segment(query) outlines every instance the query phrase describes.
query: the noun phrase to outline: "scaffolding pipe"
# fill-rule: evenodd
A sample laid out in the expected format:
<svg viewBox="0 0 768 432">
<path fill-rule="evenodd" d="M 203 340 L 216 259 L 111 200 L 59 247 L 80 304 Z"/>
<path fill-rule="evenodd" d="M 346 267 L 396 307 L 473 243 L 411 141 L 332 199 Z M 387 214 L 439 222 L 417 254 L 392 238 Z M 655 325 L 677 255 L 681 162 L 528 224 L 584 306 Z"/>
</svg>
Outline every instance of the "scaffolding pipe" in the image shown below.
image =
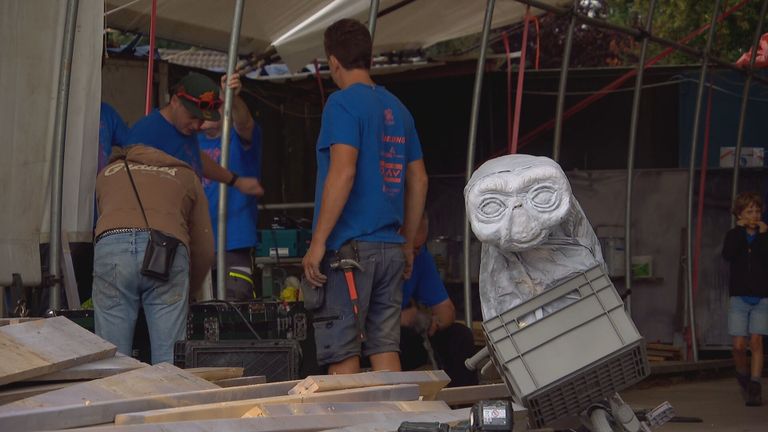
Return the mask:
<svg viewBox="0 0 768 432">
<path fill-rule="evenodd" d="M 224 300 L 226 291 L 225 287 L 227 271 L 225 258 L 226 254 L 227 201 L 228 185 L 220 182 L 219 187 L 218 218 L 217 258 L 216 287 L 216 299 Z M 231 116 L 234 94 L 233 90 L 226 84 L 225 89 L 224 110 L 221 145 L 221 157 L 220 164 L 224 169 L 228 169 L 232 122 Z M 228 53 L 227 79 L 234 74 L 238 56 L 238 46 L 243 12 L 244 0 L 236 0 Z"/>
<path fill-rule="evenodd" d="M 632 222 L 632 204 L 633 178 L 634 168 L 640 105 L 646 58 L 647 54 L 648 38 L 644 37 L 642 41 L 640 56 L 637 67 L 636 78 L 632 107 L 627 164 L 626 197 L 625 222 L 625 287 L 628 294 L 626 298 L 627 311 L 631 313 L 632 270 L 631 268 L 632 232 L 631 228 Z M 656 0 L 650 0 L 647 19 L 644 28 L 644 34 L 650 34 L 652 30 L 652 25 L 656 4 Z"/>
<path fill-rule="evenodd" d="M 154 55 L 156 43 L 156 26 L 157 4 L 157 0 L 152 0 L 150 20 L 150 39 L 146 87 L 145 100 L 145 115 L 147 115 L 151 112 L 152 108 L 153 82 L 154 62 Z"/>
<path fill-rule="evenodd" d="M 373 41 L 376 28 L 379 6 L 380 0 L 370 0 L 370 9 L 369 13 L 368 26 L 369 32 L 371 36 L 371 40 Z"/>
<path fill-rule="evenodd" d="M 715 6 L 701 61 L 701 69 L 694 113 L 689 165 L 687 207 L 686 256 L 687 290 L 687 295 L 689 318 L 690 341 L 694 362 L 698 361 L 698 352 L 695 327 L 695 320 L 693 273 L 693 202 L 697 148 L 703 95 L 709 63 L 709 57 L 715 33 L 718 16 L 722 0 L 715 0 Z"/>
<path fill-rule="evenodd" d="M 476 143 L 481 93 L 484 73 L 488 39 L 494 10 L 495 0 L 487 0 L 486 9 L 480 45 L 480 53 L 477 64 L 473 93 L 470 122 L 470 127 L 468 141 L 466 172 L 466 181 L 468 182 L 472 174 L 474 167 L 475 151 Z M 464 294 L 465 323 L 471 328 L 472 324 L 472 298 L 470 272 L 470 248 L 471 236 L 468 217 L 465 210 L 464 225 L 463 248 L 463 262 L 464 276 L 463 280 Z"/>
<path fill-rule="evenodd" d="M 562 131 L 563 115 L 565 103 L 565 96 L 567 84 L 568 68 L 569 68 L 573 37 L 575 25 L 576 10 L 579 0 L 574 0 L 566 36 L 565 44 L 563 54 L 561 67 L 556 109 L 553 154 L 552 158 L 555 162 L 559 162 L 562 137 Z"/>
<path fill-rule="evenodd" d="M 736 145 L 734 151 L 734 165 L 731 195 L 731 203 L 734 202 L 738 191 L 741 151 L 743 143 L 743 134 L 745 126 L 745 121 L 752 78 L 753 74 L 749 73 L 746 78 L 743 91 L 737 135 Z M 768 5 L 768 0 L 764 0 L 762 4 L 758 23 L 752 43 L 751 56 L 749 62 L 748 71 L 752 72 L 757 54 L 766 12 Z M 731 214 L 731 227 L 735 227 L 735 216 Z"/>
<path fill-rule="evenodd" d="M 67 4 L 58 81 L 57 99 L 56 103 L 52 157 L 53 170 L 51 178 L 51 203 L 49 253 L 49 266 L 50 281 L 49 310 L 59 310 L 61 305 L 61 294 L 60 290 L 61 274 L 60 268 L 61 256 L 62 206 L 64 159 L 64 151 L 66 138 L 68 107 L 70 88 L 71 71 L 79 0 L 68 0 Z"/>
</svg>

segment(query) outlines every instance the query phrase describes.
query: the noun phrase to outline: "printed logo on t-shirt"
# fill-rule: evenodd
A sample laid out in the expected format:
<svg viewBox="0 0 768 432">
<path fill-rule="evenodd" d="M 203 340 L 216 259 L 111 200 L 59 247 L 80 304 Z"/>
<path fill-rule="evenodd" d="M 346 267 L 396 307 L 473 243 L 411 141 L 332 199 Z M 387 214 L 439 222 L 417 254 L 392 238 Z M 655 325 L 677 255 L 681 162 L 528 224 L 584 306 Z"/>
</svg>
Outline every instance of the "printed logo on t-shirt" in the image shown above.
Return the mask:
<svg viewBox="0 0 768 432">
<path fill-rule="evenodd" d="M 394 125 L 395 121 L 392 109 L 388 108 L 384 110 L 384 121 L 386 125 Z"/>
</svg>

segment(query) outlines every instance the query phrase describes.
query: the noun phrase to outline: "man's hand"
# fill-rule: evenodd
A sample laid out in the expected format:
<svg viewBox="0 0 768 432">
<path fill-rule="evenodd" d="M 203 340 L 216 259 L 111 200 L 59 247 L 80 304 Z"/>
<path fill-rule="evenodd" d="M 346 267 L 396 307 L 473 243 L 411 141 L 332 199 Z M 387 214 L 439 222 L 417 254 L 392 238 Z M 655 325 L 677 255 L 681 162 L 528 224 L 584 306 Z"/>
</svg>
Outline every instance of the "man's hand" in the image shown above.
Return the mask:
<svg viewBox="0 0 768 432">
<path fill-rule="evenodd" d="M 741 227 L 745 227 L 747 225 L 745 220 L 741 218 L 738 218 L 736 222 L 736 225 Z"/>
<path fill-rule="evenodd" d="M 304 270 L 305 279 L 315 287 L 321 287 L 327 281 L 327 277 L 320 272 L 320 263 L 325 255 L 326 249 L 325 244 L 321 242 L 312 241 L 308 250 L 302 261 L 302 265 Z"/>
<path fill-rule="evenodd" d="M 768 232 L 768 226 L 766 223 L 762 221 L 758 221 L 757 224 L 758 229 L 759 227 L 759 233 L 764 233 Z"/>
<path fill-rule="evenodd" d="M 406 280 L 410 278 L 413 270 L 414 252 L 413 244 L 405 243 L 402 248 L 405 259 L 405 265 L 403 274 L 403 278 Z"/>
<path fill-rule="evenodd" d="M 233 74 L 231 78 L 227 81 L 227 76 L 226 74 L 221 77 L 220 83 L 222 91 L 220 96 L 223 100 L 225 91 L 227 87 L 233 89 L 233 94 L 238 95 L 242 89 L 242 85 L 239 74 Z"/>
<path fill-rule="evenodd" d="M 248 195 L 252 195 L 258 197 L 264 196 L 264 190 L 260 183 L 258 179 L 254 177 L 238 177 L 234 185 L 241 193 Z"/>
<path fill-rule="evenodd" d="M 440 318 L 434 315 L 433 314 L 431 324 L 428 330 L 428 336 L 433 336 L 440 328 Z"/>
</svg>

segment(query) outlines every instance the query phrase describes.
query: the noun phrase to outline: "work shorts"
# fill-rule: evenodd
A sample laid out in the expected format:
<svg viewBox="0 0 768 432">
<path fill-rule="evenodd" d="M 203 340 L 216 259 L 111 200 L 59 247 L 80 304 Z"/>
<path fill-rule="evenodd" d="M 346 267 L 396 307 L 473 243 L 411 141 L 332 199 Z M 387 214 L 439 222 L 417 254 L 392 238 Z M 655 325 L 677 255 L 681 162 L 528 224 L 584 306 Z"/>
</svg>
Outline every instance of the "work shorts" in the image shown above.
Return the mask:
<svg viewBox="0 0 768 432">
<path fill-rule="evenodd" d="M 759 303 L 755 305 L 751 305 L 738 296 L 731 296 L 729 304 L 728 324 L 729 334 L 732 336 L 748 336 L 752 334 L 768 335 L 768 298 L 762 298 Z"/>
<path fill-rule="evenodd" d="M 364 271 L 354 269 L 354 279 L 358 295 L 359 321 L 366 339 L 361 341 L 359 326 L 355 318 L 347 284 L 343 271 L 329 268 L 335 257 L 334 251 L 327 253 L 321 264 L 321 272 L 328 277 L 326 284 L 319 289 L 323 290 L 323 300 L 317 309 L 313 310 L 313 322 L 317 352 L 317 360 L 320 365 L 334 364 L 353 356 L 367 356 L 387 352 L 399 352 L 403 273 L 405 262 L 404 255 L 400 244 L 373 242 L 358 242 L 359 262 Z"/>
</svg>

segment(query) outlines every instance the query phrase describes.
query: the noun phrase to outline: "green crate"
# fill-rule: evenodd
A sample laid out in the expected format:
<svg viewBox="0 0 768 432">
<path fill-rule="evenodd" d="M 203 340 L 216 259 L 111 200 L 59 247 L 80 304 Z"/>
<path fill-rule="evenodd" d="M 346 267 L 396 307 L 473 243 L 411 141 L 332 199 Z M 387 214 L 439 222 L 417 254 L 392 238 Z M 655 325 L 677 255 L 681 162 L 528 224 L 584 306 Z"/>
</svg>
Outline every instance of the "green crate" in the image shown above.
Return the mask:
<svg viewBox="0 0 768 432">
<path fill-rule="evenodd" d="M 303 229 L 276 229 L 274 230 L 259 230 L 257 234 L 258 236 L 258 245 L 256 249 L 256 256 L 261 257 L 303 257 L 307 250 L 311 239 L 311 232 Z"/>
</svg>

